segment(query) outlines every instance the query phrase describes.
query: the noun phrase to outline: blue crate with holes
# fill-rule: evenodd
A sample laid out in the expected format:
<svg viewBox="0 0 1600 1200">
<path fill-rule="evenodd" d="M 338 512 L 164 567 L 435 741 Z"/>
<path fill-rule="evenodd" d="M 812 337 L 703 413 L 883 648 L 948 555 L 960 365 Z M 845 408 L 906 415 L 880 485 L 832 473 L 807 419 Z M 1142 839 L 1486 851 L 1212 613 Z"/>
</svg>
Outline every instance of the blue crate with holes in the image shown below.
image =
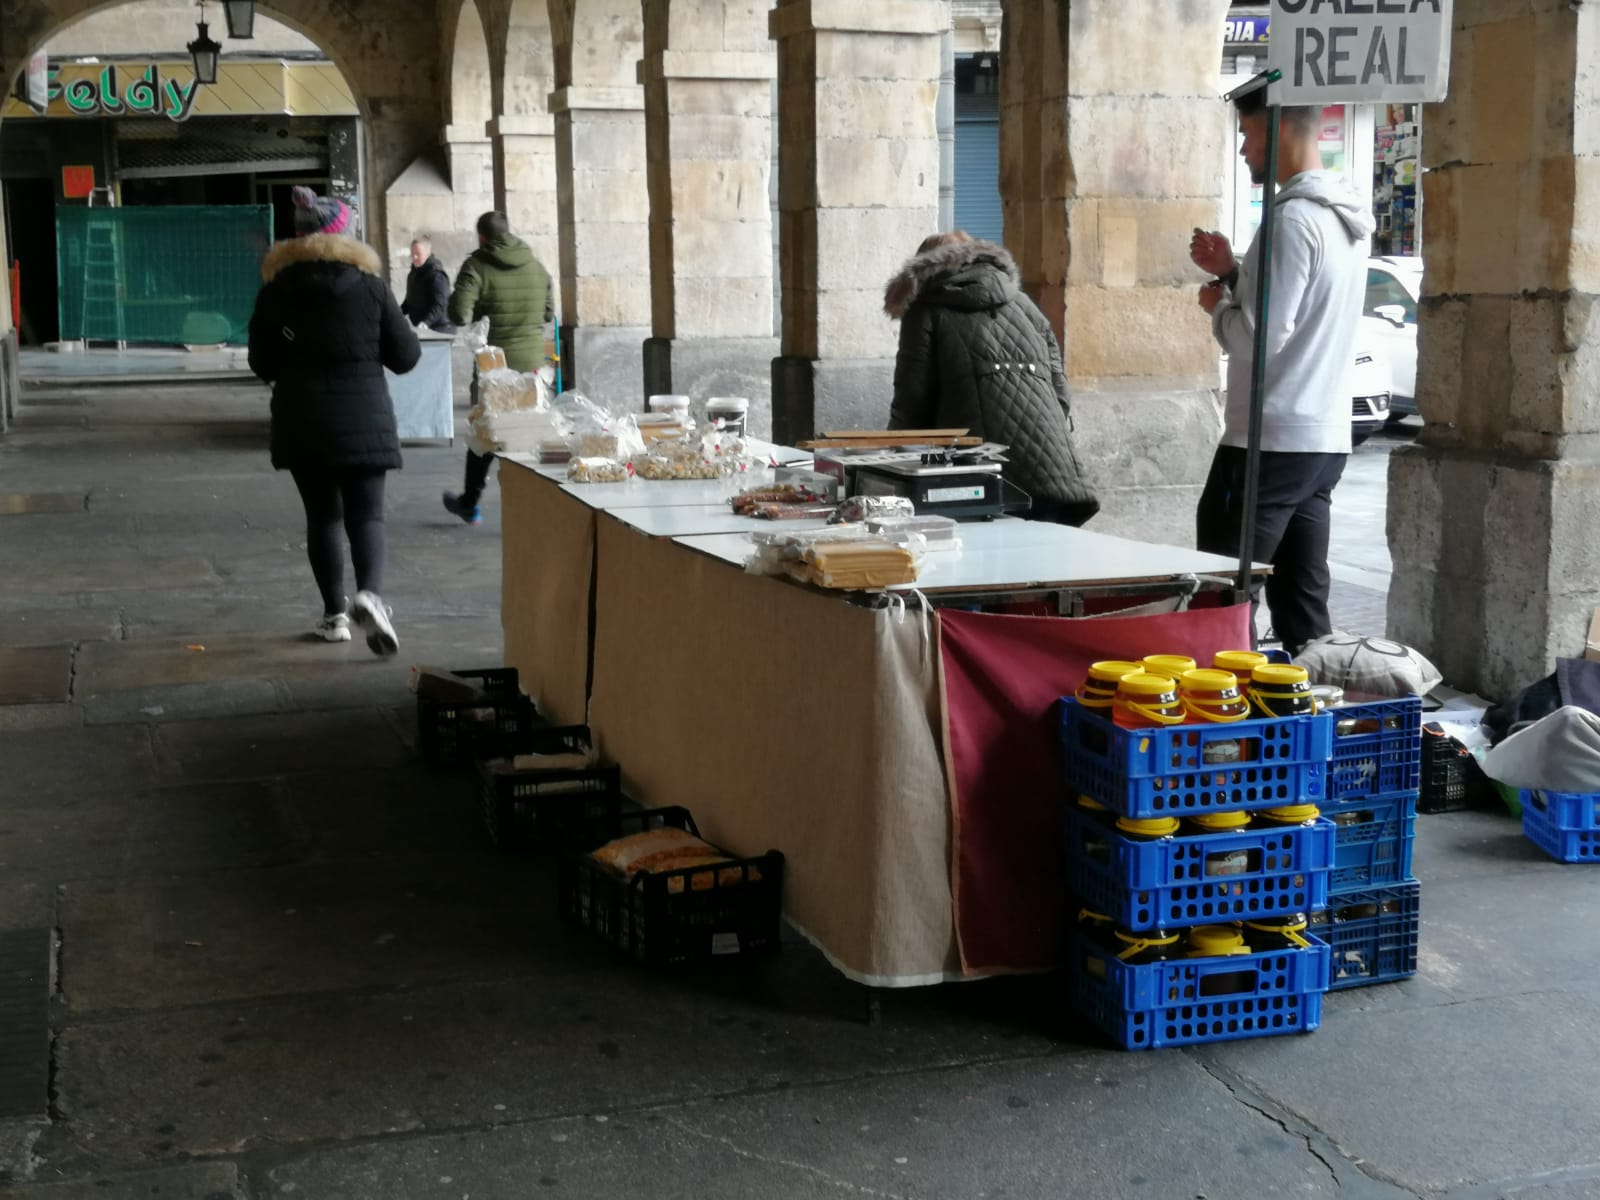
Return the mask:
<svg viewBox="0 0 1600 1200">
<path fill-rule="evenodd" d="M 1340 990 L 1403 979 L 1416 974 L 1420 926 L 1420 883 L 1413 881 L 1338 894 L 1332 899 L 1329 909 L 1310 917 L 1310 932 L 1332 948 L 1330 990 Z"/>
<path fill-rule="evenodd" d="M 1177 836 L 1151 841 L 1128 837 L 1073 804 L 1066 812 L 1066 887 L 1091 909 L 1112 918 L 1122 928 L 1139 931 L 1293 915 L 1320 908 L 1327 904 L 1335 850 L 1335 826 L 1325 818 L 1306 826 Z"/>
<path fill-rule="evenodd" d="M 1413 696 L 1399 699 L 1352 703 L 1330 711 L 1334 722 L 1328 793 L 1331 800 L 1418 791 L 1421 783 L 1422 747 L 1422 698 Z"/>
<path fill-rule="evenodd" d="M 1365 796 L 1323 803 L 1321 814 L 1335 825 L 1337 836 L 1331 887 L 1335 893 L 1352 888 L 1363 888 L 1406 881 L 1412 875 L 1418 796 L 1416 791 L 1390 795 Z"/>
<path fill-rule="evenodd" d="M 1123 816 L 1145 819 L 1238 809 L 1259 809 L 1320 802 L 1325 798 L 1334 723 L 1330 714 L 1218 724 L 1191 724 L 1149 729 L 1125 729 L 1067 697 L 1060 703 L 1060 735 L 1065 778 L 1071 796 L 1085 795 Z"/>
<path fill-rule="evenodd" d="M 1319 1027 L 1323 993 L 1328 989 L 1331 951 L 1327 944 L 1308 934 L 1305 948 L 1278 949 L 1236 956 L 1170 960 L 1145 964 L 1128 964 L 1077 928 L 1068 933 L 1068 980 L 1072 999 L 1080 1015 L 1119 1046 L 1131 1050 L 1220 1042 L 1311 1031 Z"/>
<path fill-rule="evenodd" d="M 1583 863 L 1600 862 L 1600 793 L 1567 793 L 1523 790 L 1521 794 L 1522 822 L 1525 836 L 1552 858 L 1562 863 Z"/>
</svg>

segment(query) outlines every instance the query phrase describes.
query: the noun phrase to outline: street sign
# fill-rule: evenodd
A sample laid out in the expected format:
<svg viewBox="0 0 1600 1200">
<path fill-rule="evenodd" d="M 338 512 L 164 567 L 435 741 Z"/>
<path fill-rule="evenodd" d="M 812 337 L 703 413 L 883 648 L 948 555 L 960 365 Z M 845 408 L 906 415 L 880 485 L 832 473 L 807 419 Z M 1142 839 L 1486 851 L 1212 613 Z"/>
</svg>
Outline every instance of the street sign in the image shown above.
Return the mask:
<svg viewBox="0 0 1600 1200">
<path fill-rule="evenodd" d="M 1331 103 L 1438 102 L 1447 96 L 1454 0 L 1272 0 L 1268 65 L 1282 72 L 1283 79 L 1272 90 L 1272 102 L 1287 105 L 1322 105 Z"/>
</svg>

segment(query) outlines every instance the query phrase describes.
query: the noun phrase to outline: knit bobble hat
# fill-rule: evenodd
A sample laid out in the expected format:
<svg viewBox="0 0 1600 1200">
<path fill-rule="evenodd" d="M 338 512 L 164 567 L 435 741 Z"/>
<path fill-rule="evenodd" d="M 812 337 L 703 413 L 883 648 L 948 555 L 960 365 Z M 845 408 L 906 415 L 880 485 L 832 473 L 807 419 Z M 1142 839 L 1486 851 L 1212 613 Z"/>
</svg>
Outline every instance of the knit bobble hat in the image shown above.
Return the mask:
<svg viewBox="0 0 1600 1200">
<path fill-rule="evenodd" d="M 297 232 L 302 235 L 318 233 L 329 234 L 339 234 L 345 232 L 350 225 L 351 215 L 348 206 L 336 197 L 319 198 L 309 187 L 297 186 L 290 191 L 295 208 L 295 225 Z"/>
</svg>

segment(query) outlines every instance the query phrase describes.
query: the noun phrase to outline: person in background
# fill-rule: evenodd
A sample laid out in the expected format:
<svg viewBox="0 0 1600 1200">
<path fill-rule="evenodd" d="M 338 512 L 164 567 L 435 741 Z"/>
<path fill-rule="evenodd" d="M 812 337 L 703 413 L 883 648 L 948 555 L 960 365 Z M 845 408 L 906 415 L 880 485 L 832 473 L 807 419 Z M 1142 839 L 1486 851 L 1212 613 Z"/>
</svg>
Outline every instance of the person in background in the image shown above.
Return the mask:
<svg viewBox="0 0 1600 1200">
<path fill-rule="evenodd" d="M 422 326 L 439 333 L 452 334 L 456 329 L 447 315 L 451 286 L 447 269 L 433 253 L 431 241 L 426 235 L 419 235 L 411 245 L 411 269 L 408 273 L 405 298 L 400 309 L 413 325 Z"/>
<path fill-rule="evenodd" d="M 349 642 L 352 621 L 364 632 L 368 646 L 379 655 L 392 655 L 399 649 L 389 607 L 380 599 L 385 556 L 384 499 L 386 472 L 402 465 L 395 417 L 383 369 L 406 374 L 420 360 L 420 344 L 383 277 L 381 260 L 372 248 L 342 233 L 351 225 L 350 209 L 338 198 L 320 198 L 305 187 L 293 189 L 297 238 L 279 243 L 266 256 L 249 330 L 248 361 L 255 374 L 272 385 L 270 450 L 273 467 L 291 472 L 306 512 L 308 557 L 324 606 L 314 634 L 329 642 Z M 358 592 L 346 606 L 342 536 L 348 537 Z"/>
<path fill-rule="evenodd" d="M 975 436 L 1009 447 L 1003 474 L 1033 498 L 1029 518 L 1081 526 L 1101 507 L 1081 468 L 1073 443 L 1068 394 L 1060 348 L 1045 316 L 1020 288 L 1018 269 L 1007 250 L 958 230 L 929 237 L 887 286 L 884 310 L 901 323 L 889 425 L 891 429 L 966 428 Z"/>
<path fill-rule="evenodd" d="M 1333 631 L 1328 608 L 1331 498 L 1351 451 L 1350 423 L 1354 340 L 1364 295 L 1368 241 L 1376 226 L 1366 204 L 1336 173 L 1324 170 L 1318 142 L 1320 111 L 1317 107 L 1282 108 L 1274 250 L 1271 271 L 1258 502 L 1251 553 L 1254 560 L 1273 563 L 1265 594 L 1276 635 L 1291 653 Z M 1199 288 L 1199 304 L 1211 318 L 1215 338 L 1229 358 L 1225 429 L 1196 512 L 1197 546 L 1204 551 L 1239 556 L 1251 400 L 1259 235 L 1239 263 L 1224 235 L 1196 229 L 1189 248 L 1194 263 L 1217 278 Z M 1264 88 L 1235 99 L 1243 137 L 1241 152 L 1256 184 L 1265 183 L 1268 119 Z"/>
<path fill-rule="evenodd" d="M 553 291 L 548 273 L 525 242 L 512 235 L 506 215 L 500 212 L 483 213 L 477 224 L 480 248 L 469 256 L 458 275 L 449 303 L 449 317 L 458 327 L 489 318 L 488 342 L 504 351 L 508 369 L 529 374 L 538 370 L 545 358 L 544 327 L 553 317 Z M 463 491 L 459 495 L 446 490 L 442 498 L 445 509 L 470 525 L 481 522 L 480 501 L 494 456 L 479 454 L 468 448 Z M 472 385 L 474 405 L 477 401 L 477 372 Z"/>
</svg>

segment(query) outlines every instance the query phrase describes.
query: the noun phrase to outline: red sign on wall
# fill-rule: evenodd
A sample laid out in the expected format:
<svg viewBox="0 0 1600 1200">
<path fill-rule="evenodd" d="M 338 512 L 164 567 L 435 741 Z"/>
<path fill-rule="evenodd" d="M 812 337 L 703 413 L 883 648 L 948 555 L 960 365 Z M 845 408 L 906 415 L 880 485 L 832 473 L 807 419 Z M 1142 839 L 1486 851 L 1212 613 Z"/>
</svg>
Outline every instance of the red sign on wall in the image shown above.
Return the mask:
<svg viewBox="0 0 1600 1200">
<path fill-rule="evenodd" d="M 62 189 L 64 198 L 71 199 L 87 198 L 93 192 L 95 185 L 95 171 L 92 165 L 86 166 L 66 166 L 62 168 Z"/>
</svg>

